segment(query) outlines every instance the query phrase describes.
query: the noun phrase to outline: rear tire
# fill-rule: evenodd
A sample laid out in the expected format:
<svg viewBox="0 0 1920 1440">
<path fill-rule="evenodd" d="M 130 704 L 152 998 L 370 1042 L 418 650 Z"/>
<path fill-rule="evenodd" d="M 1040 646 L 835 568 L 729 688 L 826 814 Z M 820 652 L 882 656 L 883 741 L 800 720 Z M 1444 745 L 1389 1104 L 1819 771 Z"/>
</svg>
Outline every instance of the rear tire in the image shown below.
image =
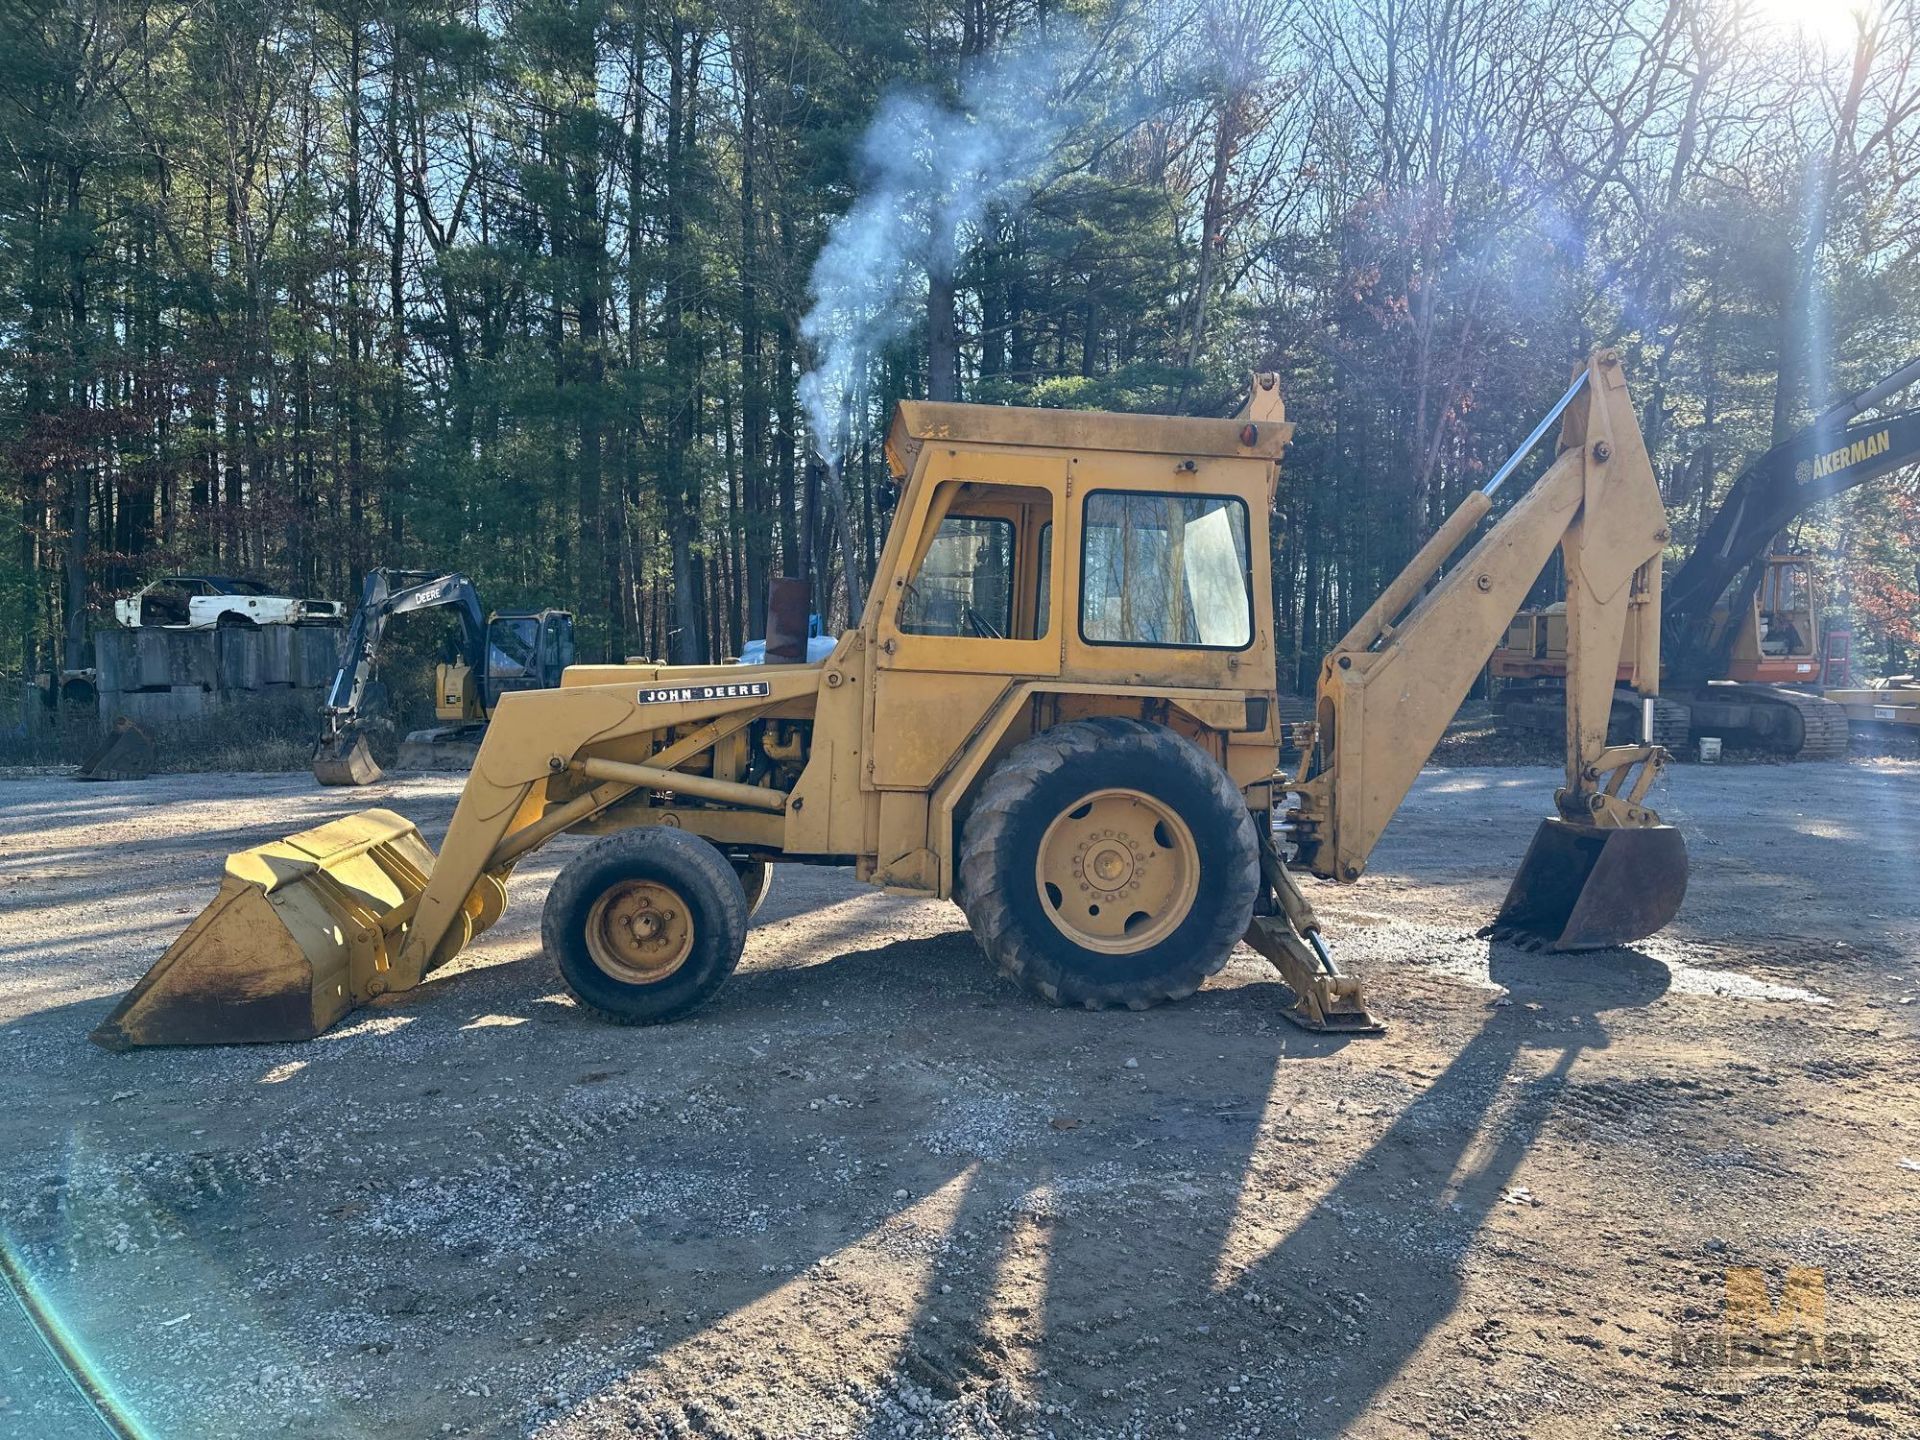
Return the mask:
<svg viewBox="0 0 1920 1440">
<path fill-rule="evenodd" d="M 964 825 L 957 897 L 981 946 L 1012 979 L 1057 1005 L 1142 1009 L 1190 995 L 1223 965 L 1248 926 L 1259 885 L 1258 834 L 1243 797 L 1228 775 L 1191 741 L 1164 728 L 1114 716 L 1061 724 L 1019 746 L 993 771 Z"/>
<path fill-rule="evenodd" d="M 542 916 L 542 942 L 577 1004 L 600 1019 L 623 1025 L 664 1023 L 690 1013 L 717 992 L 737 967 L 745 942 L 749 903 L 737 875 L 726 857 L 707 841 L 677 829 L 648 826 L 618 832 L 591 845 L 563 869 L 549 893 Z"/>
</svg>

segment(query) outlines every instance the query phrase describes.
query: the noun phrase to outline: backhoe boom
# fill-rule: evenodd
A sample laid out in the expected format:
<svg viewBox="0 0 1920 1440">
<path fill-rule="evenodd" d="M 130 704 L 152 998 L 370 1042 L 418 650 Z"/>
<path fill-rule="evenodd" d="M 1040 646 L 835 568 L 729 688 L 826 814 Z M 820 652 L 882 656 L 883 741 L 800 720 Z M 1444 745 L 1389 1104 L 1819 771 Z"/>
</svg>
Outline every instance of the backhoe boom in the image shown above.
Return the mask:
<svg viewBox="0 0 1920 1440">
<path fill-rule="evenodd" d="M 1581 370 L 1560 403 L 1559 453 L 1544 475 L 1442 576 L 1441 567 L 1491 510 L 1493 491 L 1545 429 L 1544 424 L 1484 490 L 1470 494 L 1323 662 L 1318 684 L 1316 741 L 1293 785 L 1299 801 L 1290 815 L 1296 862 L 1323 878 L 1354 881 L 1523 600 L 1558 548 L 1568 574 L 1569 679 L 1566 730 L 1566 785 L 1555 794 L 1561 822 L 1597 830 L 1667 830 L 1643 799 L 1666 755 L 1651 743 L 1609 748 L 1606 736 L 1615 676 L 1630 610 L 1645 607 L 1634 665 L 1637 689 L 1649 698 L 1658 690 L 1659 559 L 1667 536 L 1665 514 L 1616 353 L 1600 350 Z"/>
</svg>

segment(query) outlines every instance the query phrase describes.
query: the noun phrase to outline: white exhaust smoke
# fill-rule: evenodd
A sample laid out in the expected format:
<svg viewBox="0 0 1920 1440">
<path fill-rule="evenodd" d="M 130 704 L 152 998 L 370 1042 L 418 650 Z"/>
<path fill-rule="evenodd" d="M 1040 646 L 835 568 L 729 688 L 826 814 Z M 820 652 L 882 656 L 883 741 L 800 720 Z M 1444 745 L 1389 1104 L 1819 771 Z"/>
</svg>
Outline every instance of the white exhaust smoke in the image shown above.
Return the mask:
<svg viewBox="0 0 1920 1440">
<path fill-rule="evenodd" d="M 1016 211 L 1059 170 L 1055 156 L 1070 128 L 1081 118 L 1093 50 L 1080 32 L 1056 25 L 979 64 L 964 77 L 956 104 L 922 91 L 892 92 L 884 98 L 859 147 L 863 189 L 850 210 L 834 222 L 810 276 L 811 307 L 801 322 L 801 334 L 814 356 L 814 366 L 798 383 L 815 450 L 832 466 L 842 458 L 845 407 L 869 359 L 915 323 L 930 277 L 951 278 L 970 235 L 991 206 Z"/>
</svg>

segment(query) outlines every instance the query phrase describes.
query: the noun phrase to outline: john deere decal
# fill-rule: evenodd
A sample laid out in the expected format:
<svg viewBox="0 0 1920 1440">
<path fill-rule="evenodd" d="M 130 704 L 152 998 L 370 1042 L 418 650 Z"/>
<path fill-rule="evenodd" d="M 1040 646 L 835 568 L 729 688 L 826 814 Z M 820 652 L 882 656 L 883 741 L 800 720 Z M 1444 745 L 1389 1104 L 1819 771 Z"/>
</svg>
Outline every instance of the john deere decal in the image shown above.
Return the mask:
<svg viewBox="0 0 1920 1440">
<path fill-rule="evenodd" d="M 639 689 L 636 700 L 642 704 L 665 703 L 689 703 L 728 699 L 763 697 L 770 695 L 770 683 L 762 681 Z"/>
</svg>

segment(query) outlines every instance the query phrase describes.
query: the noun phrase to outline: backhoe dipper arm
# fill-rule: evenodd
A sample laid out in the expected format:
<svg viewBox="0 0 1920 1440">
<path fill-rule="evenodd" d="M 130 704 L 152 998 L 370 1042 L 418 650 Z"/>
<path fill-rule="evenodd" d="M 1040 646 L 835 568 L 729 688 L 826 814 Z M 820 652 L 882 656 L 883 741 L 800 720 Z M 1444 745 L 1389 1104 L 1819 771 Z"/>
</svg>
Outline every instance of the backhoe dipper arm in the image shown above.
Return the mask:
<svg viewBox="0 0 1920 1440">
<path fill-rule="evenodd" d="M 1634 667 L 1636 688 L 1650 698 L 1658 689 L 1660 556 L 1668 535 L 1666 518 L 1616 352 L 1602 349 L 1582 367 L 1557 406 L 1484 488 L 1467 497 L 1322 663 L 1317 702 L 1317 740 L 1293 786 L 1300 802 L 1290 814 L 1296 862 L 1323 878 L 1354 880 L 1500 638 L 1557 547 L 1564 553 L 1568 579 L 1567 785 L 1555 795 L 1561 816 L 1590 827 L 1652 826 L 1659 818 L 1640 803 L 1666 753 L 1649 744 L 1608 748 L 1606 728 L 1630 609 L 1642 608 Z M 1424 589 L 1492 508 L 1492 495 L 1558 418 L 1559 454 L 1542 478 L 1430 589 Z"/>
</svg>

